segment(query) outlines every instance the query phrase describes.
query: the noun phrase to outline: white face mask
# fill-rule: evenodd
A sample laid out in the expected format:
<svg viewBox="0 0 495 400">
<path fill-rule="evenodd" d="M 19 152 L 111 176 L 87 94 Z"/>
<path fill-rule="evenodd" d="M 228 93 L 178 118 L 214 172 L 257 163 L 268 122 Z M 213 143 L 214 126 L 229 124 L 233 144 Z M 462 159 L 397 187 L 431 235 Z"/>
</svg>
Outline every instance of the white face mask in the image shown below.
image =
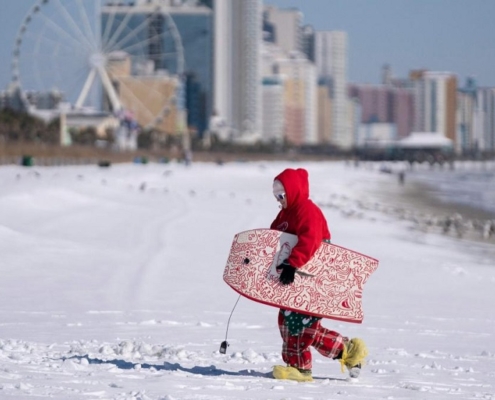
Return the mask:
<svg viewBox="0 0 495 400">
<path fill-rule="evenodd" d="M 276 180 L 274 180 L 273 185 L 273 193 L 276 199 L 280 204 L 282 208 L 286 208 L 287 204 L 287 199 L 285 189 L 283 185 L 280 181 Z"/>
<path fill-rule="evenodd" d="M 285 189 L 282 183 L 278 180 L 274 180 L 273 185 L 273 191 L 274 195 L 276 195 L 280 193 L 285 193 Z"/>
</svg>

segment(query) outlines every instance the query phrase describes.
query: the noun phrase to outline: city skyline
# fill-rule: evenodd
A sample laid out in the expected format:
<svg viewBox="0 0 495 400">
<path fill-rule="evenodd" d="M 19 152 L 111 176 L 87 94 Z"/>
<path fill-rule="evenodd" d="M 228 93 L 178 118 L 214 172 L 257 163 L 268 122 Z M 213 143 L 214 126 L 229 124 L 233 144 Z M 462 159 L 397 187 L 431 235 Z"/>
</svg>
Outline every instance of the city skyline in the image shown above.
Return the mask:
<svg viewBox="0 0 495 400">
<path fill-rule="evenodd" d="M 337 30 L 345 31 L 348 36 L 349 66 L 349 82 L 375 84 L 380 83 L 382 65 L 389 64 L 395 77 L 406 78 L 411 70 L 425 69 L 433 71 L 447 71 L 457 75 L 459 86 L 463 86 L 468 77 L 474 77 L 480 87 L 495 87 L 495 52 L 493 48 L 495 41 L 495 29 L 493 29 L 493 15 L 495 15 L 495 2 L 490 0 L 478 0 L 474 2 L 463 0 L 322 0 L 267 0 L 263 3 L 281 8 L 297 8 L 303 13 L 303 25 L 311 25 L 316 31 Z"/>
<path fill-rule="evenodd" d="M 464 75 L 444 62 L 435 68 L 425 64 L 405 65 L 403 72 L 388 60 L 377 65 L 376 80 L 352 79 L 352 37 L 357 37 L 355 28 L 366 29 L 365 21 L 372 21 L 379 35 L 394 28 L 393 5 L 379 16 L 366 13 L 366 7 L 346 15 L 354 16 L 354 28 L 346 29 L 335 8 L 340 0 L 321 3 L 326 25 L 337 19 L 344 26 L 321 30 L 317 23 L 309 23 L 304 9 L 296 6 L 297 0 L 286 0 L 279 5 L 258 0 L 221 0 L 209 1 L 161 0 L 120 3 L 103 7 L 102 22 L 98 17 L 100 0 L 86 1 L 77 0 L 62 2 L 38 2 L 24 19 L 16 40 L 13 80 L 24 102 L 42 113 L 42 97 L 36 94 L 27 99 L 29 92 L 53 93 L 79 110 L 128 110 L 142 127 L 157 126 L 167 135 L 187 131 L 199 138 L 219 137 L 245 143 L 274 140 L 299 145 L 326 144 L 349 150 L 358 143 L 375 143 L 403 138 L 412 132 L 436 132 L 449 139 L 458 152 L 493 149 L 492 103 L 495 87 L 483 84 L 474 73 Z M 443 26 L 442 19 L 459 28 L 460 0 L 452 0 L 440 10 L 428 9 L 435 17 L 429 28 L 421 29 L 425 8 L 403 32 L 433 43 L 433 47 L 439 55 L 448 51 L 434 40 L 454 42 L 457 38 Z M 395 38 L 390 32 L 385 39 L 370 35 L 370 43 L 386 44 L 390 55 Z M 404 51 L 418 51 L 414 39 L 401 44 Z M 167 77 L 174 76 L 186 78 L 172 90 Z M 7 105 L 16 100 L 8 90 L 2 100 Z M 428 55 L 432 47 L 421 46 L 421 54 Z M 411 7 L 410 0 L 397 0 L 404 6 Z M 457 30 L 462 38 L 466 37 L 467 28 Z M 457 51 L 464 51 L 459 39 L 455 44 Z M 153 99 L 155 95 L 164 95 L 162 103 Z M 417 0 L 415 8 L 427 4 Z M 92 85 L 97 78 L 103 86 Z M 437 7 L 446 0 L 436 0 Z M 391 0 L 375 0 L 384 4 Z M 103 108 L 97 106 L 103 98 Z"/>
<path fill-rule="evenodd" d="M 495 41 L 495 30 L 492 26 L 491 16 L 495 15 L 495 2 L 488 0 L 478 0 L 474 3 L 466 0 L 354 0 L 350 2 L 345 0 L 265 0 L 264 4 L 285 8 L 296 7 L 303 13 L 303 24 L 311 25 L 317 30 L 345 30 L 349 38 L 349 82 L 362 83 L 380 83 L 380 71 L 383 64 L 390 64 L 395 77 L 406 77 L 409 71 L 422 68 L 434 71 L 447 71 L 458 75 L 459 86 L 463 85 L 467 77 L 473 76 L 479 85 L 485 87 L 495 86 L 495 52 L 492 48 Z M 35 1 L 23 2 L 12 0 L 3 0 L 0 16 L 0 30 L 2 38 L 0 42 L 0 53 L 4 61 L 0 65 L 0 88 L 5 89 L 11 79 L 10 63 L 15 38 L 22 20 Z"/>
</svg>

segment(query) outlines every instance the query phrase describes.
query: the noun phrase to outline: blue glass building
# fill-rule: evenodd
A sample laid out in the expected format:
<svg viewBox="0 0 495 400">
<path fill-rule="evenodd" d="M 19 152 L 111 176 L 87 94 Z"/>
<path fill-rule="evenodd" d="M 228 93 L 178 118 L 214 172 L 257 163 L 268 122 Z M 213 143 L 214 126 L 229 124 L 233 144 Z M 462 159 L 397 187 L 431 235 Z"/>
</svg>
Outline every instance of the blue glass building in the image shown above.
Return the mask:
<svg viewBox="0 0 495 400">
<path fill-rule="evenodd" d="M 115 51 L 123 50 L 133 56 L 133 73 L 139 74 L 138 70 L 151 60 L 154 71 L 164 70 L 173 75 L 178 71 L 177 51 L 166 12 L 171 18 L 178 32 L 183 50 L 184 63 L 182 81 L 184 85 L 185 105 L 187 112 L 187 124 L 190 130 L 197 133 L 201 137 L 208 126 L 208 122 L 212 113 L 213 103 L 213 13 L 210 8 L 203 6 L 156 7 L 155 5 L 125 4 L 124 3 L 105 6 L 102 13 L 102 33 L 103 43 L 107 43 Z"/>
<path fill-rule="evenodd" d="M 182 40 L 184 51 L 185 64 L 186 108 L 188 112 L 188 125 L 192 130 L 196 130 L 201 138 L 208 126 L 208 122 L 213 110 L 213 13 L 208 7 L 196 7 L 188 9 L 179 8 L 170 13 L 176 25 Z"/>
</svg>

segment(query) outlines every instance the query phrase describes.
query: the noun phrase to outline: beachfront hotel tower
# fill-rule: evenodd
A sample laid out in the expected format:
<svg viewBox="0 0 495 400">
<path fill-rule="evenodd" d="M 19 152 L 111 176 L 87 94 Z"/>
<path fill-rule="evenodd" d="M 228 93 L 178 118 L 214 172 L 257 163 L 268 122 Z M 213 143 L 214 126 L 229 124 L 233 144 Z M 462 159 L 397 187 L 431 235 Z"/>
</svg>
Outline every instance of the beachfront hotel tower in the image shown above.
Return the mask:
<svg viewBox="0 0 495 400">
<path fill-rule="evenodd" d="M 440 72 L 432 71 L 416 70 L 410 72 L 410 80 L 415 96 L 415 111 L 414 130 L 417 132 L 433 132 L 440 133 L 444 136 L 452 140 L 455 146 L 457 139 L 456 125 L 457 111 L 457 78 L 455 74 L 448 72 Z"/>
<path fill-rule="evenodd" d="M 332 101 L 331 114 L 332 114 L 331 123 L 332 130 L 329 135 L 331 143 L 343 149 L 350 149 L 354 144 L 353 132 L 349 124 L 349 119 L 347 115 L 348 107 L 347 82 L 347 33 L 342 31 L 315 31 L 314 54 L 319 81 L 328 86 Z"/>
<path fill-rule="evenodd" d="M 263 12 L 264 25 L 263 29 L 271 33 L 271 34 L 264 39 L 274 43 L 283 51 L 287 53 L 302 50 L 302 26 L 303 15 L 298 9 L 282 9 L 272 6 L 265 6 Z"/>
<path fill-rule="evenodd" d="M 279 132 L 281 126 L 279 121 L 282 114 L 283 140 L 295 145 L 318 144 L 317 113 L 317 100 L 316 69 L 313 63 L 308 60 L 303 53 L 296 51 L 286 52 L 273 43 L 264 41 L 262 61 L 263 87 L 263 119 L 264 123 L 263 140 L 272 141 L 275 137 L 279 138 L 281 136 L 269 130 L 269 126 L 277 127 L 275 132 Z M 280 104 L 282 109 L 280 114 L 279 108 Z"/>
<path fill-rule="evenodd" d="M 274 88 L 265 86 L 267 82 L 273 82 L 273 75 L 282 83 L 284 138 L 288 143 L 296 145 L 313 145 L 318 143 L 317 108 L 317 79 L 316 68 L 303 51 L 302 13 L 296 9 L 281 9 L 271 6 L 265 6 L 263 13 L 264 46 L 262 70 L 265 84 L 264 93 L 269 90 L 273 93 Z M 263 119 L 267 122 L 275 118 L 278 114 L 269 114 L 270 105 L 265 101 L 263 105 L 264 114 Z M 263 131 L 264 138 L 271 137 L 271 132 Z"/>
<path fill-rule="evenodd" d="M 223 119 L 230 130 L 232 139 L 237 139 L 260 136 L 262 122 L 262 90 L 260 70 L 261 66 L 262 24 L 262 0 L 213 0 L 215 33 L 214 48 L 214 112 Z"/>
<path fill-rule="evenodd" d="M 495 88 L 492 87 L 488 88 L 477 88 L 477 99 L 475 139 L 475 144 L 479 150 L 484 151 L 495 152 Z"/>
</svg>

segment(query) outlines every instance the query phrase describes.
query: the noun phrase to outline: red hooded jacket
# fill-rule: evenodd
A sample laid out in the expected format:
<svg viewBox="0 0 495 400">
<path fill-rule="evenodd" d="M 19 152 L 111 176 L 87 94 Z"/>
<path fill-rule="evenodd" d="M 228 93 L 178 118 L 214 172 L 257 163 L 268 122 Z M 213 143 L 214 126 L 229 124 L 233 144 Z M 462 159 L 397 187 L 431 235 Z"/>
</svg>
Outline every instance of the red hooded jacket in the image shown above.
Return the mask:
<svg viewBox="0 0 495 400">
<path fill-rule="evenodd" d="M 271 229 L 287 232 L 298 236 L 298 241 L 296 245 L 289 256 L 288 261 L 293 267 L 299 268 L 305 265 L 314 254 L 323 240 L 330 240 L 331 236 L 328 227 L 327 222 L 320 208 L 309 199 L 309 189 L 308 172 L 304 169 L 287 169 L 274 178 L 283 184 L 285 190 L 287 203 L 287 208 L 281 210 L 270 226 Z"/>
</svg>

